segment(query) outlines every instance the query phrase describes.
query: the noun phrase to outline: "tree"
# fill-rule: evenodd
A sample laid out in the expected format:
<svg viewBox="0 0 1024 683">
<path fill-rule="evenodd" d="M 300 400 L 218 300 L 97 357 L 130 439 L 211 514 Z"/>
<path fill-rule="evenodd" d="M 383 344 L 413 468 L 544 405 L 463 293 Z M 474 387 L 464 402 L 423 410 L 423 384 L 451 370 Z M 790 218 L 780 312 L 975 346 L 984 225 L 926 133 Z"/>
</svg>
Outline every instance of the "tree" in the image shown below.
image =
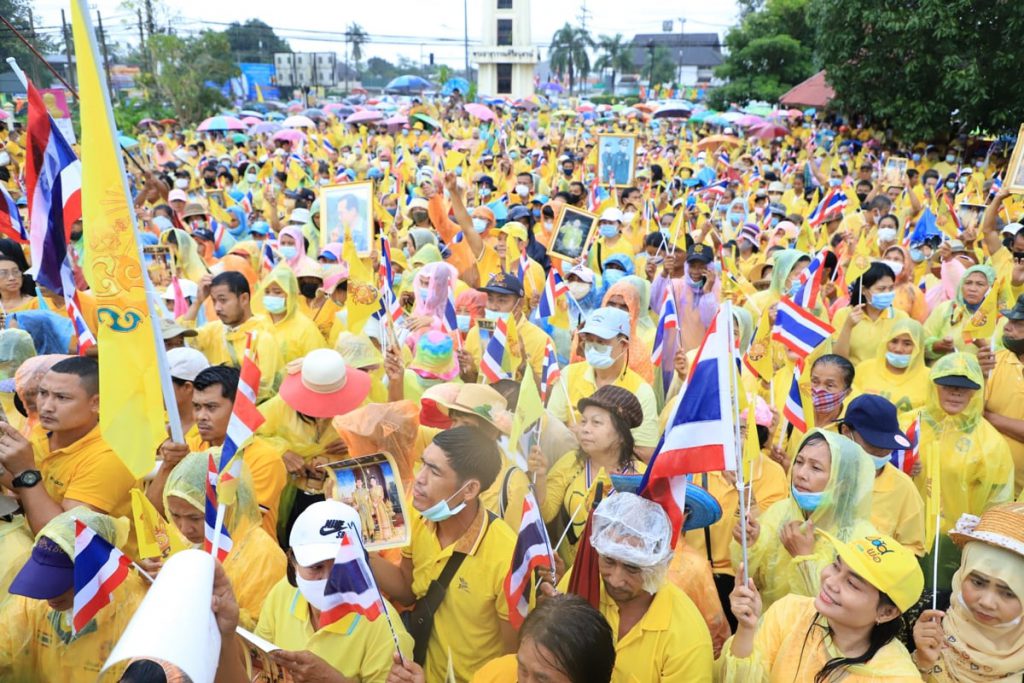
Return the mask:
<svg viewBox="0 0 1024 683">
<path fill-rule="evenodd" d="M 775 101 L 790 88 L 815 73 L 814 54 L 815 34 L 808 21 L 808 0 L 764 0 L 764 2 L 749 2 L 744 4 L 740 23 L 729 30 L 724 39 L 730 53 L 716 70 L 716 76 L 729 82 L 712 92 L 710 105 L 720 110 L 726 108 L 730 102 L 746 102 L 752 100 Z"/>
<path fill-rule="evenodd" d="M 834 105 L 850 114 L 862 114 L 868 122 L 888 124 L 897 135 L 909 140 L 935 139 L 960 132 L 967 133 L 979 127 L 993 133 L 1015 132 L 1024 115 L 1024 90 L 1020 86 L 1020 66 L 1024 61 L 1024 43 L 1019 39 L 1024 27 L 1024 13 L 1017 2 L 977 2 L 970 0 L 916 0 L 912 8 L 894 1 L 845 0 L 841 3 L 824 0 L 811 0 L 809 18 L 817 30 L 817 51 L 837 96 Z"/>
<path fill-rule="evenodd" d="M 7 70 L 6 58 L 13 57 L 18 60 L 18 64 L 35 83 L 45 88 L 53 80 L 53 76 L 45 66 L 33 55 L 29 49 L 4 26 L 0 26 L 0 64 Z M 31 11 L 32 7 L 28 0 L 0 0 L 0 13 L 42 54 L 57 52 L 57 45 L 47 37 L 34 30 Z"/>
<path fill-rule="evenodd" d="M 351 53 L 354 64 L 354 69 L 358 77 L 360 70 L 360 64 L 363 54 L 361 49 L 364 44 L 369 41 L 369 36 L 358 23 L 352 22 L 346 30 L 346 38 L 347 42 L 351 43 Z"/>
<path fill-rule="evenodd" d="M 656 45 L 653 50 L 648 51 L 649 58 L 644 70 L 650 84 L 659 84 L 670 83 L 675 80 L 676 72 L 676 66 L 672 59 L 672 55 L 668 47 L 661 45 Z"/>
<path fill-rule="evenodd" d="M 601 53 L 593 66 L 600 71 L 607 70 L 611 72 L 611 78 L 609 94 L 615 95 L 616 74 L 632 70 L 634 66 L 632 60 L 632 44 L 625 42 L 621 33 L 612 37 L 604 35 L 600 36 L 597 45 Z"/>
<path fill-rule="evenodd" d="M 238 62 L 272 63 L 274 53 L 292 51 L 287 41 L 277 36 L 272 27 L 258 19 L 249 19 L 243 24 L 232 22 L 224 32 L 228 40 L 230 51 Z"/>
<path fill-rule="evenodd" d="M 230 78 L 238 75 L 239 71 L 232 58 L 229 41 L 225 33 L 205 31 L 196 36 L 184 38 L 174 35 L 155 34 L 148 42 L 156 67 L 153 73 L 144 74 L 144 83 L 151 87 L 157 101 L 169 103 L 180 120 L 194 122 L 228 103 L 219 90 L 208 86 L 206 82 L 223 83 Z"/>
<path fill-rule="evenodd" d="M 566 74 L 569 79 L 569 91 L 571 95 L 574 91 L 577 77 L 584 81 L 591 70 L 591 65 L 588 50 L 594 46 L 593 40 L 586 30 L 567 23 L 553 35 L 549 52 L 549 59 L 551 68 L 560 78 Z"/>
</svg>

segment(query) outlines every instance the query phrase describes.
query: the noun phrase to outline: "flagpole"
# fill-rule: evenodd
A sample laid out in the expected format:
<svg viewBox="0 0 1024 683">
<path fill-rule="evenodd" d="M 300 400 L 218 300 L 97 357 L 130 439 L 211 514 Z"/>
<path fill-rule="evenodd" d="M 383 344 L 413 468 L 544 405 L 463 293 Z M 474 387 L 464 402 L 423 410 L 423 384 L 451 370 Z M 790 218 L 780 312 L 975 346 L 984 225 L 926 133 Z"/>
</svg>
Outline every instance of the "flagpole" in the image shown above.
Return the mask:
<svg viewBox="0 0 1024 683">
<path fill-rule="evenodd" d="M 587 500 L 585 495 L 584 499 L 577 505 L 570 518 L 559 540 L 555 545 L 552 552 L 556 552 L 565 539 L 575 520 L 576 516 Z"/>
<path fill-rule="evenodd" d="M 405 665 L 405 660 L 402 654 L 398 638 L 388 608 L 388 603 L 385 602 L 375 578 L 372 582 L 377 594 L 383 614 L 387 622 L 395 646 L 395 650 L 402 664 Z M 367 552 L 362 540 L 361 534 L 357 533 L 352 533 L 358 540 L 364 556 L 367 556 Z"/>
<path fill-rule="evenodd" d="M 726 300 L 721 303 L 725 310 L 727 342 L 730 355 L 730 376 L 733 422 L 733 431 L 734 447 L 739 455 L 737 462 L 737 472 L 736 483 L 739 494 L 739 513 L 741 528 L 741 546 L 743 573 L 743 582 L 745 586 L 748 578 L 748 555 L 747 516 L 748 512 L 745 496 L 745 479 L 743 469 L 742 444 L 739 428 L 739 412 L 738 407 L 739 393 L 742 389 L 739 384 L 738 372 L 734 363 L 735 355 L 734 326 L 730 301 Z M 753 411 L 755 406 L 749 405 L 748 410 Z"/>
</svg>

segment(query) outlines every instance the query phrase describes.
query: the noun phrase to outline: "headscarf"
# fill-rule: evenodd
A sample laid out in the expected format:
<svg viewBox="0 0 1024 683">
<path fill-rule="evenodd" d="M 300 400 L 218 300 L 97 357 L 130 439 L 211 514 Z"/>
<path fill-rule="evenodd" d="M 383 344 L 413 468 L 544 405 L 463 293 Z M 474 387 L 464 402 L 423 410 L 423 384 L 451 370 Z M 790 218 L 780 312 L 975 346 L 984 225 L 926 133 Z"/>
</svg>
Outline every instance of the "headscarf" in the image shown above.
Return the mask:
<svg viewBox="0 0 1024 683">
<path fill-rule="evenodd" d="M 172 244 L 175 248 L 174 250 L 179 277 L 198 283 L 209 271 L 199 252 L 198 246 L 189 233 L 179 228 L 172 228 L 161 233 L 159 241 L 163 244 Z"/>
<path fill-rule="evenodd" d="M 65 354 L 69 349 L 74 334 L 73 325 L 70 319 L 47 310 L 28 310 L 9 314 L 9 318 L 17 323 L 18 327 L 27 332 L 31 337 L 37 353 L 42 354 Z"/>
<path fill-rule="evenodd" d="M 946 646 L 940 650 L 940 665 L 954 681 L 1019 681 L 1024 670 L 1024 622 L 1019 620 L 1013 625 L 986 626 L 976 621 L 962 600 L 962 582 L 971 572 L 976 571 L 994 579 L 1005 582 L 1019 599 L 1024 600 L 1024 557 L 1009 550 L 979 541 L 970 541 L 963 548 L 960 567 L 953 576 L 951 603 L 942 624 L 946 637 Z"/>
<path fill-rule="evenodd" d="M 931 424 L 937 433 L 942 433 L 947 426 L 953 430 L 966 434 L 971 434 L 982 420 L 984 404 L 984 378 L 976 356 L 962 352 L 955 352 L 942 357 L 934 364 L 929 375 L 932 385 L 923 415 Z M 956 415 L 948 415 L 940 404 L 935 379 L 962 374 L 982 388 L 975 391 L 966 408 Z"/>
<path fill-rule="evenodd" d="M 259 278 L 255 269 L 253 268 L 251 258 L 245 255 L 238 253 L 239 249 L 236 247 L 234 251 L 221 258 L 219 267 L 222 272 L 239 272 L 244 276 L 249 285 L 250 292 L 255 291 L 257 287 Z M 256 245 L 250 241 L 249 244 Z"/>
<path fill-rule="evenodd" d="M 749 311 L 739 306 L 732 306 L 731 310 L 735 321 L 738 325 L 739 329 L 739 353 L 744 355 L 749 347 L 753 337 L 754 329 L 753 316 Z"/>
<path fill-rule="evenodd" d="M 951 311 L 951 324 L 956 325 L 963 317 L 965 312 L 969 311 L 972 312 L 977 310 L 977 305 L 972 308 L 967 304 L 963 297 L 963 288 L 967 278 L 974 273 L 980 273 L 984 275 L 987 280 L 989 287 L 993 286 L 996 279 L 996 271 L 991 265 L 975 265 L 965 270 L 958 283 L 954 300 Z"/>
<path fill-rule="evenodd" d="M 8 380 L 14 377 L 15 373 L 27 359 L 33 357 L 36 353 L 32 337 L 29 333 L 21 329 L 2 329 L 0 333 L 0 380 Z"/>
<path fill-rule="evenodd" d="M 616 296 L 621 296 L 624 300 L 629 312 L 630 324 L 630 334 L 628 354 L 628 367 L 638 374 L 648 383 L 653 383 L 654 370 L 651 360 L 651 349 L 647 347 L 638 331 L 638 319 L 641 313 L 639 295 L 635 287 L 630 283 L 620 281 L 611 286 L 604 295 L 602 306 L 607 306 L 610 299 Z"/>
<path fill-rule="evenodd" d="M 130 521 L 124 517 L 115 518 L 81 505 L 64 511 L 49 521 L 36 536 L 36 543 L 44 536 L 52 541 L 72 559 L 75 557 L 76 520 L 82 522 L 103 539 L 116 547 L 123 547 L 128 539 L 130 528 Z"/>
<path fill-rule="evenodd" d="M 885 377 L 898 382 L 902 379 L 925 367 L 924 348 L 923 340 L 924 332 L 922 325 L 914 319 L 897 319 L 893 324 L 888 335 L 880 342 L 876 356 Z M 913 349 L 910 362 L 905 372 L 898 374 L 889 372 L 885 363 L 889 342 L 904 334 L 909 335 L 913 343 Z"/>
<path fill-rule="evenodd" d="M 455 303 L 456 309 L 463 308 L 468 310 L 473 322 L 484 316 L 485 312 L 487 298 L 485 293 L 468 287 L 458 294 L 455 299 Z"/>
<path fill-rule="evenodd" d="M 342 243 L 338 242 L 332 242 L 323 246 L 321 253 L 325 252 L 334 256 L 337 264 L 343 263 L 342 251 L 343 247 Z"/>
<path fill-rule="evenodd" d="M 15 390 L 25 409 L 27 416 L 23 433 L 28 434 L 38 421 L 38 412 L 29 406 L 35 406 L 34 398 L 30 402 L 27 397 L 34 397 L 38 390 L 41 380 L 56 363 L 73 356 L 62 354 L 36 355 L 27 359 L 18 367 L 14 374 Z"/>
<path fill-rule="evenodd" d="M 231 214 L 237 221 L 238 225 L 228 230 L 231 235 L 236 238 L 247 238 L 249 233 L 248 220 L 245 211 L 241 206 L 235 206 L 227 207 L 227 212 Z"/>
<path fill-rule="evenodd" d="M 297 278 L 294 271 L 283 263 L 279 263 L 264 279 L 260 284 L 258 290 L 261 302 L 269 285 L 275 283 L 286 292 L 285 316 L 280 322 L 288 321 L 295 313 L 298 308 L 300 295 Z"/>
<path fill-rule="evenodd" d="M 649 281 L 636 275 L 628 275 L 621 279 L 619 283 L 627 283 L 633 286 L 637 293 L 639 298 L 638 303 L 638 310 L 637 329 L 643 332 L 653 333 L 656 327 L 656 323 L 649 313 L 651 313 L 650 304 L 651 294 Z"/>
<path fill-rule="evenodd" d="M 802 259 L 807 259 L 810 257 L 805 253 L 795 249 L 784 249 L 774 253 L 773 262 L 774 263 L 769 290 L 779 297 L 787 294 L 787 289 L 786 284 L 792 271 L 798 262 Z"/>
<path fill-rule="evenodd" d="M 427 264 L 441 262 L 443 258 L 437 245 L 432 243 L 428 243 L 419 248 L 408 260 L 410 268 L 416 268 Z"/>
<path fill-rule="evenodd" d="M 860 446 L 850 439 L 835 432 L 814 428 L 805 436 L 800 448 L 813 436 L 818 435 L 825 437 L 831 456 L 830 476 L 818 506 L 809 516 L 815 527 L 827 531 L 843 541 L 849 541 L 854 533 L 857 524 L 870 520 L 871 505 L 875 474 L 874 464 Z M 801 519 L 798 507 L 793 500 L 792 507 L 794 514 L 790 519 Z"/>
<path fill-rule="evenodd" d="M 443 319 L 450 290 L 454 287 L 458 274 L 455 268 L 449 264 L 443 262 L 427 263 L 417 271 L 413 281 L 413 291 L 415 299 L 412 316 L 430 316 L 439 320 Z M 427 299 L 422 298 L 420 290 L 420 279 L 425 277 L 429 281 Z"/>
<path fill-rule="evenodd" d="M 301 227 L 295 225 L 291 225 L 282 229 L 279 236 L 279 243 L 282 236 L 289 236 L 295 241 L 296 249 L 296 253 L 295 257 L 286 260 L 287 265 L 294 270 L 296 270 L 307 261 L 312 261 L 307 254 L 308 245 L 309 243 L 305 236 Z M 317 262 L 313 261 L 314 265 Z"/>
<path fill-rule="evenodd" d="M 168 497 L 172 496 L 182 499 L 200 511 L 205 510 L 206 500 L 206 487 L 210 455 L 219 460 L 220 447 L 202 451 L 190 453 L 175 466 L 168 476 L 163 493 L 163 504 L 166 511 Z M 238 482 L 236 501 L 227 507 L 223 525 L 232 537 L 239 540 L 250 527 L 262 525 L 262 516 L 254 494 L 251 473 L 243 461 L 242 472 Z"/>
</svg>

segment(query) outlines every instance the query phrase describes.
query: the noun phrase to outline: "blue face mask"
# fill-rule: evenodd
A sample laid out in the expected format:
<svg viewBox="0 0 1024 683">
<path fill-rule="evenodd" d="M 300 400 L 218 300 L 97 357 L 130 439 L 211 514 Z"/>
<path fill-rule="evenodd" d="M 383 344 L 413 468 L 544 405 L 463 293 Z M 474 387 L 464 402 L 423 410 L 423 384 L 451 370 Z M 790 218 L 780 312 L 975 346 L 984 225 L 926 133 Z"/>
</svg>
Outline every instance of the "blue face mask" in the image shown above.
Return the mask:
<svg viewBox="0 0 1024 683">
<path fill-rule="evenodd" d="M 911 260 L 915 263 L 919 263 L 925 261 L 925 254 L 921 249 L 917 248 L 911 248 L 909 251 Z"/>
<path fill-rule="evenodd" d="M 885 467 L 885 465 L 891 462 L 891 457 L 888 455 L 884 456 L 870 456 L 874 462 L 876 471 Z"/>
<path fill-rule="evenodd" d="M 810 493 L 798 491 L 791 485 L 791 493 L 795 501 L 800 509 L 805 512 L 814 512 L 820 504 L 825 492 Z"/>
<path fill-rule="evenodd" d="M 891 352 L 886 352 L 886 360 L 888 364 L 896 368 L 907 368 L 911 360 L 912 356 L 911 354 L 898 354 Z"/>
<path fill-rule="evenodd" d="M 728 213 L 728 220 L 731 225 L 736 226 L 740 225 L 744 218 L 744 214 L 740 213 Z"/>
<path fill-rule="evenodd" d="M 605 369 L 610 367 L 614 364 L 615 360 L 611 355 L 611 346 L 603 344 L 585 344 L 585 358 L 588 363 L 596 369 Z"/>
<path fill-rule="evenodd" d="M 482 233 L 488 228 L 488 223 L 486 219 L 480 218 L 473 218 L 472 221 L 474 230 L 478 233 Z"/>
<path fill-rule="evenodd" d="M 263 304 L 267 311 L 274 314 L 278 314 L 284 312 L 286 305 L 286 298 L 277 296 L 264 295 L 263 300 Z"/>
<path fill-rule="evenodd" d="M 882 293 L 875 293 L 871 295 L 870 302 L 873 307 L 880 310 L 885 310 L 892 306 L 896 292 L 884 292 Z"/>
<path fill-rule="evenodd" d="M 486 187 L 482 187 L 478 189 L 478 194 L 480 198 L 484 198 L 488 197 L 491 193 L 490 188 Z"/>
<path fill-rule="evenodd" d="M 801 288 L 801 284 L 798 280 L 794 280 L 790 286 L 788 292 L 788 294 L 791 299 L 795 299 L 799 292 Z"/>
<path fill-rule="evenodd" d="M 842 185 L 842 179 L 836 178 L 830 178 L 829 181 L 829 186 L 832 187 L 838 187 Z"/>
<path fill-rule="evenodd" d="M 604 223 L 599 225 L 599 232 L 602 237 L 609 238 L 613 238 L 619 234 L 619 230 L 618 226 L 612 223 Z"/>
<path fill-rule="evenodd" d="M 921 161 L 921 155 L 917 153 L 916 153 L 911 156 L 912 160 L 916 163 Z"/>
<path fill-rule="evenodd" d="M 471 324 L 471 316 L 463 314 L 457 314 L 456 317 L 458 330 L 465 333 L 469 331 Z"/>
<path fill-rule="evenodd" d="M 459 504 L 454 508 L 450 508 L 448 502 L 447 498 L 440 501 L 435 505 L 420 513 L 423 518 L 434 523 L 445 521 L 462 511 L 466 506 L 465 500 Z M 462 491 L 466 484 L 462 485 L 450 498 Z"/>
<path fill-rule="evenodd" d="M 421 301 L 426 302 L 430 296 L 430 292 L 429 288 L 418 288 L 417 290 L 418 296 Z"/>
<path fill-rule="evenodd" d="M 297 248 L 293 245 L 283 245 L 279 246 L 278 250 L 281 256 L 287 260 L 290 260 L 296 257 L 297 253 Z"/>
<path fill-rule="evenodd" d="M 485 319 L 489 321 L 495 322 L 499 320 L 503 320 L 507 321 L 512 313 L 508 312 L 503 312 L 495 311 L 489 308 L 485 308 Z"/>
</svg>

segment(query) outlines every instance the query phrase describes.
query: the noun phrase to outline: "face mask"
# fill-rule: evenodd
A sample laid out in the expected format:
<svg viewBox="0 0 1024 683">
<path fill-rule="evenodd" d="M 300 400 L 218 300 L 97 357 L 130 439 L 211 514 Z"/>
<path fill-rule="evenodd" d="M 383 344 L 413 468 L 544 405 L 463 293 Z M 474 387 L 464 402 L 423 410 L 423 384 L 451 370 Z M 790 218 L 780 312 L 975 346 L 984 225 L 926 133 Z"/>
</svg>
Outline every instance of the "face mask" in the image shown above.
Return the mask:
<svg viewBox="0 0 1024 683">
<path fill-rule="evenodd" d="M 204 181 L 207 187 L 214 187 L 216 184 L 216 177 L 204 177 Z"/>
<path fill-rule="evenodd" d="M 917 248 L 910 248 L 910 254 L 911 260 L 915 263 L 922 263 L 925 259 L 925 254 L 921 249 Z"/>
<path fill-rule="evenodd" d="M 891 461 L 891 457 L 888 455 L 884 456 L 870 456 L 874 462 L 876 470 L 880 470 L 884 468 L 887 463 L 888 465 Z"/>
<path fill-rule="evenodd" d="M 611 355 L 611 346 L 603 344 L 587 344 L 585 348 L 585 359 L 590 365 L 596 369 L 605 369 L 610 367 L 614 364 L 615 360 Z"/>
<path fill-rule="evenodd" d="M 877 233 L 879 243 L 890 243 L 895 242 L 897 235 L 896 229 L 892 228 L 880 228 Z"/>
<path fill-rule="evenodd" d="M 457 326 L 459 331 L 464 333 L 469 331 L 471 324 L 471 316 L 463 314 L 456 314 Z"/>
<path fill-rule="evenodd" d="M 884 310 L 892 306 L 896 292 L 885 292 L 883 293 L 875 293 L 871 295 L 870 300 L 871 305 L 877 309 Z"/>
<path fill-rule="evenodd" d="M 912 160 L 916 163 L 921 161 L 921 155 L 916 153 L 911 156 Z"/>
<path fill-rule="evenodd" d="M 518 153 L 519 152 L 511 151 L 507 154 L 511 160 L 517 160 L 519 156 Z"/>
<path fill-rule="evenodd" d="M 944 184 L 946 189 L 951 191 L 955 189 L 956 187 L 956 183 L 951 181 L 952 182 L 947 182 Z"/>
<path fill-rule="evenodd" d="M 856 195 L 860 204 L 863 204 L 867 199 L 867 193 L 858 192 Z"/>
<path fill-rule="evenodd" d="M 574 193 L 570 193 L 570 197 L 571 203 L 576 204 L 582 199 L 582 195 L 580 194 Z"/>
<path fill-rule="evenodd" d="M 1024 354 L 1024 339 L 1011 339 L 1004 333 L 1002 337 L 1002 341 L 1004 348 L 1005 348 L 1012 353 L 1019 356 Z"/>
<path fill-rule="evenodd" d="M 295 579 L 298 587 L 302 595 L 310 605 L 317 609 L 322 611 L 331 607 L 330 603 L 325 596 L 325 590 L 328 579 L 314 580 L 314 581 L 303 579 L 296 571 Z"/>
<path fill-rule="evenodd" d="M 423 518 L 436 523 L 447 520 L 457 514 L 466 507 L 466 501 L 460 503 L 453 509 L 449 507 L 448 499 L 444 499 L 428 509 L 420 513 Z M 463 490 L 465 484 L 448 498 L 453 497 Z"/>
<path fill-rule="evenodd" d="M 888 364 L 896 368 L 904 369 L 909 366 L 912 356 L 911 354 L 898 354 L 887 351 L 885 356 Z"/>
<path fill-rule="evenodd" d="M 430 295 L 430 290 L 427 288 L 418 288 L 417 290 L 418 296 L 420 300 L 426 302 Z"/>
<path fill-rule="evenodd" d="M 609 268 L 602 274 L 606 285 L 611 286 L 626 276 L 625 272 L 621 270 L 613 268 Z"/>
<path fill-rule="evenodd" d="M 297 248 L 293 245 L 283 245 L 279 246 L 278 250 L 281 256 L 287 260 L 290 260 L 296 257 L 297 253 Z"/>
<path fill-rule="evenodd" d="M 174 184 L 177 189 L 185 189 L 189 186 L 189 182 L 187 178 L 175 178 Z"/>
<path fill-rule="evenodd" d="M 630 224 L 636 216 L 636 212 L 630 211 L 623 213 L 623 224 Z"/>
<path fill-rule="evenodd" d="M 583 282 L 571 282 L 567 284 L 571 296 L 577 301 L 587 296 L 591 288 L 590 284 Z"/>
<path fill-rule="evenodd" d="M 251 184 L 254 183 L 258 182 L 258 175 L 256 174 L 246 174 L 245 178 L 247 182 Z"/>
<path fill-rule="evenodd" d="M 798 279 L 793 281 L 789 288 L 788 293 L 789 297 L 792 299 L 796 298 L 801 288 L 801 284 Z"/>
<path fill-rule="evenodd" d="M 902 273 L 904 267 L 904 263 L 900 261 L 885 261 L 885 264 L 891 268 L 897 277 Z"/>
<path fill-rule="evenodd" d="M 951 163 L 955 162 L 955 155 L 949 154 L 945 157 L 946 162 Z"/>
<path fill-rule="evenodd" d="M 0 152 L 0 166 L 7 166 L 10 162 L 10 156 L 8 152 L 4 151 L 5 152 Z"/>
<path fill-rule="evenodd" d="M 544 221 L 543 223 L 544 229 L 548 232 L 550 232 L 553 228 L 553 221 Z"/>
<path fill-rule="evenodd" d="M 728 220 L 731 225 L 735 227 L 740 225 L 744 218 L 744 214 L 740 213 L 728 213 Z"/>
<path fill-rule="evenodd" d="M 568 177 L 572 175 L 573 169 L 571 168 L 563 168 L 562 171 L 564 175 Z"/>
<path fill-rule="evenodd" d="M 299 290 L 302 296 L 307 299 L 314 299 L 320 286 L 316 283 L 299 283 Z"/>
<path fill-rule="evenodd" d="M 491 194 L 491 190 L 487 187 L 483 187 L 478 189 L 478 196 L 482 198 L 486 198 Z"/>
<path fill-rule="evenodd" d="M 603 223 L 599 225 L 599 232 L 601 236 L 608 238 L 612 238 L 618 235 L 619 231 L 618 226 L 613 223 Z"/>
<path fill-rule="evenodd" d="M 481 218 L 473 218 L 472 221 L 474 230 L 478 233 L 483 233 L 487 229 L 488 225 L 488 220 Z"/>
<path fill-rule="evenodd" d="M 263 300 L 264 306 L 268 312 L 275 314 L 281 313 L 285 311 L 286 301 L 286 297 L 281 297 L 268 295 L 264 295 Z"/>
<path fill-rule="evenodd" d="M 499 320 L 507 321 L 512 313 L 508 312 L 503 312 L 495 311 L 489 308 L 485 308 L 485 318 L 486 320 L 495 322 Z"/>
<path fill-rule="evenodd" d="M 522 197 L 526 197 L 529 192 L 529 186 L 522 184 L 517 184 L 515 187 L 515 192 Z"/>
<path fill-rule="evenodd" d="M 814 512 L 820 504 L 825 492 L 809 493 L 799 491 L 791 486 L 791 492 L 794 499 L 800 509 L 805 512 Z"/>
<path fill-rule="evenodd" d="M 844 390 L 839 392 L 829 392 L 823 389 L 813 388 L 811 390 L 813 407 L 817 412 L 826 413 L 831 412 L 839 408 L 848 391 Z"/>
<path fill-rule="evenodd" d="M 837 187 L 841 186 L 842 182 L 842 180 L 838 178 L 830 178 L 829 181 L 829 186 L 832 187 Z"/>
</svg>

